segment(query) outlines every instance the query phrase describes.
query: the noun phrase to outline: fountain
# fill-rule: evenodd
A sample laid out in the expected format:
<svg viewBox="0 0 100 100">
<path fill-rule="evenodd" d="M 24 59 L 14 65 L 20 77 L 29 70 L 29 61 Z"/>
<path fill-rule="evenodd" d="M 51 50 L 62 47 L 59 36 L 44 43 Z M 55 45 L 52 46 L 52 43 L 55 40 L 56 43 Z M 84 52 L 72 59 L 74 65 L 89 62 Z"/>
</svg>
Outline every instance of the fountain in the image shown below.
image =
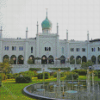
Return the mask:
<svg viewBox="0 0 100 100">
<path fill-rule="evenodd" d="M 49 82 L 44 84 L 44 81 L 43 83 L 39 83 L 31 85 L 28 86 L 24 88 L 24 92 L 32 97 L 34 97 L 38 99 L 45 100 L 56 100 L 54 99 L 59 100 L 99 100 L 100 96 L 99 91 L 99 82 L 97 86 L 95 85 L 94 78 L 94 73 L 92 73 L 92 81 L 90 81 L 91 78 L 90 73 L 88 68 L 87 70 L 86 81 L 79 81 L 79 80 L 75 82 L 74 81 L 72 77 L 72 82 L 62 81 L 61 83 L 60 78 L 60 70 L 57 71 L 57 81 L 55 82 Z M 32 91 L 29 90 L 33 89 L 32 90 Z M 41 88 L 42 87 L 44 88 Z"/>
</svg>

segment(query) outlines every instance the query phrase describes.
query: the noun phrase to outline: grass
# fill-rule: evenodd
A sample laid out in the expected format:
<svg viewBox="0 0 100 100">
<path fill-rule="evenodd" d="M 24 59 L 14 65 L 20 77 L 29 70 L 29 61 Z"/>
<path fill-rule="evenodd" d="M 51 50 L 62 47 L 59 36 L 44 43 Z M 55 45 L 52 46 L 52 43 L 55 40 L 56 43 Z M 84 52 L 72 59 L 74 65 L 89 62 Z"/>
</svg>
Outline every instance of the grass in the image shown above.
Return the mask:
<svg viewBox="0 0 100 100">
<path fill-rule="evenodd" d="M 36 83 L 43 82 L 43 80 L 41 79 L 37 79 L 37 77 L 32 77 L 32 82 L 30 83 L 17 83 L 16 84 L 15 79 L 9 79 L 2 81 L 2 87 L 0 87 L 0 100 L 38 100 L 34 98 L 31 98 L 23 94 L 22 91 L 25 86 Z M 51 77 L 50 79 L 45 79 L 45 82 L 56 81 L 56 78 Z M 86 80 L 86 76 L 84 76 L 80 75 L 79 78 L 79 80 Z M 94 78 L 95 81 L 100 81 L 100 80 L 96 75 Z M 62 77 L 61 80 L 62 80 L 66 77 Z"/>
<path fill-rule="evenodd" d="M 37 78 L 31 78 L 33 79 L 31 83 L 15 83 L 15 79 L 9 79 L 2 81 L 2 87 L 0 87 L 0 100 L 38 100 L 34 98 L 34 99 L 27 96 L 22 93 L 23 88 L 28 85 L 33 84 L 37 82 L 42 82 L 43 80 L 41 79 L 38 80 Z M 57 80 L 55 79 L 57 78 L 53 78 L 49 79 L 44 80 L 47 81 L 45 82 L 54 81 Z"/>
</svg>

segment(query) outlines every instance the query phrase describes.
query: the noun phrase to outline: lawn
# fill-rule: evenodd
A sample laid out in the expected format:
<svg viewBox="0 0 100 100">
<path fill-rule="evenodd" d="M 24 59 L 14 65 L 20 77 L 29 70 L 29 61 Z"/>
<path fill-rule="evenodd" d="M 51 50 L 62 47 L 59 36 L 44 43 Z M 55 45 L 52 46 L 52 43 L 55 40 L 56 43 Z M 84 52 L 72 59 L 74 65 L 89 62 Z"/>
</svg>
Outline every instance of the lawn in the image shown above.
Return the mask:
<svg viewBox="0 0 100 100">
<path fill-rule="evenodd" d="M 25 86 L 36 83 L 43 82 L 43 80 L 41 79 L 37 79 L 37 77 L 32 77 L 32 82 L 30 83 L 15 83 L 15 79 L 11 79 L 3 80 L 2 83 L 2 87 L 0 87 L 0 100 L 38 100 L 34 98 L 31 98 L 23 94 L 22 91 Z M 50 79 L 45 79 L 45 82 L 56 81 L 56 78 L 51 77 Z M 81 76 L 80 74 L 79 79 L 80 80 L 86 80 L 86 76 Z M 94 78 L 95 81 L 100 81 L 100 80 L 96 75 Z M 62 80 L 65 78 L 63 77 L 60 79 Z"/>
<path fill-rule="evenodd" d="M 4 81 L 2 81 L 2 87 L 0 87 L 0 100 L 36 100 L 38 99 L 34 99 L 24 95 L 22 92 L 22 90 L 25 86 L 36 83 L 36 82 L 40 82 L 44 81 L 41 79 L 37 80 L 36 78 L 31 78 L 33 79 L 31 83 L 15 83 L 15 79 L 8 79 Z M 52 79 L 47 79 L 45 80 L 46 82 L 49 81 L 54 81 L 57 79 L 55 78 L 50 78 Z"/>
</svg>

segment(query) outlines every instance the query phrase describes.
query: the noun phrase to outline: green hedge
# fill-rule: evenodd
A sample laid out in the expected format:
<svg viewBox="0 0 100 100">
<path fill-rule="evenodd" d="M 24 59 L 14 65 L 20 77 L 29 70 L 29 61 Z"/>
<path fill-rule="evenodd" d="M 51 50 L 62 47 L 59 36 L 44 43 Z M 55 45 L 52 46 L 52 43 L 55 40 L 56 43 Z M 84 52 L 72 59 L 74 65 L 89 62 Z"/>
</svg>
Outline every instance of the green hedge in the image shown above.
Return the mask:
<svg viewBox="0 0 100 100">
<path fill-rule="evenodd" d="M 98 71 L 98 78 L 100 78 L 100 71 Z"/>
<path fill-rule="evenodd" d="M 24 76 L 27 75 L 25 76 L 37 77 L 37 72 L 35 71 L 24 71 L 26 72 L 14 73 L 13 76 L 15 78 L 21 74 Z"/>
<path fill-rule="evenodd" d="M 60 69 L 61 70 L 70 71 L 70 67 L 66 67 L 68 68 L 49 68 L 47 69 L 55 70 L 59 70 Z"/>
<path fill-rule="evenodd" d="M 44 79 L 49 79 L 50 77 L 50 73 L 46 72 L 44 72 Z M 38 79 L 43 79 L 43 73 L 40 73 L 37 75 Z"/>
<path fill-rule="evenodd" d="M 57 72 L 54 72 L 53 75 L 53 77 L 57 77 Z"/>
<path fill-rule="evenodd" d="M 62 77 L 64 77 L 64 72 L 61 72 L 60 75 Z"/>
<path fill-rule="evenodd" d="M 16 83 L 27 83 L 32 82 L 32 80 L 30 76 L 25 76 L 21 77 L 20 76 L 16 77 L 15 81 L 16 79 Z"/>
<path fill-rule="evenodd" d="M 73 72 L 75 72 L 79 74 L 80 75 L 86 75 L 87 74 L 87 70 L 82 69 L 82 70 L 77 69 L 72 71 Z"/>
<path fill-rule="evenodd" d="M 13 74 L 10 73 L 6 75 L 7 77 L 7 79 L 9 79 L 13 78 Z"/>
<path fill-rule="evenodd" d="M 19 76 L 19 73 L 14 73 L 13 76 L 13 78 L 15 78 Z"/>
<path fill-rule="evenodd" d="M 74 80 L 78 79 L 78 73 L 72 72 L 68 72 L 64 75 L 66 75 L 66 78 L 64 79 L 68 80 L 72 80 L 72 76 Z"/>
<path fill-rule="evenodd" d="M 40 68 L 29 68 L 29 71 L 40 71 L 42 69 Z"/>
</svg>

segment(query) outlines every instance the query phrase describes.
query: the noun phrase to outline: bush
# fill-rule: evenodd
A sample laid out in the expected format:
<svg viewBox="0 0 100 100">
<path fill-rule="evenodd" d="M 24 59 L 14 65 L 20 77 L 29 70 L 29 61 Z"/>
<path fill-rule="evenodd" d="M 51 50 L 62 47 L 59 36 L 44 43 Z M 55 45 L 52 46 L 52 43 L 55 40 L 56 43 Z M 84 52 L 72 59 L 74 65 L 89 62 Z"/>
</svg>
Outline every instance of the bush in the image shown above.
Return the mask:
<svg viewBox="0 0 100 100">
<path fill-rule="evenodd" d="M 82 70 L 77 69 L 77 70 L 72 71 L 75 72 L 79 74 L 80 75 L 86 75 L 87 74 L 87 70 L 82 69 Z"/>
<path fill-rule="evenodd" d="M 61 70 L 70 71 L 70 67 L 66 67 L 68 68 L 49 68 L 47 69 L 54 70 L 59 70 L 60 69 Z"/>
<path fill-rule="evenodd" d="M 27 83 L 32 82 L 32 80 L 30 76 L 21 76 L 23 77 L 19 76 L 17 77 L 16 77 L 15 81 L 16 79 L 16 83 Z"/>
<path fill-rule="evenodd" d="M 0 88 L 2 84 L 2 78 L 0 74 Z"/>
<path fill-rule="evenodd" d="M 29 68 L 29 71 L 40 71 L 42 69 L 40 68 Z"/>
<path fill-rule="evenodd" d="M 66 74 L 66 78 L 64 79 L 68 80 L 72 80 L 72 75 L 73 77 L 73 79 L 77 79 L 78 77 L 78 73 L 72 72 L 67 72 Z"/>
<path fill-rule="evenodd" d="M 54 72 L 53 75 L 53 77 L 57 77 L 57 72 Z"/>
<path fill-rule="evenodd" d="M 98 71 L 98 78 L 100 78 L 100 71 Z"/>
<path fill-rule="evenodd" d="M 44 79 L 49 79 L 50 77 L 50 73 L 46 72 L 44 72 L 44 77 L 45 75 Z M 38 79 L 43 79 L 43 73 L 40 73 L 37 75 Z"/>
<path fill-rule="evenodd" d="M 6 77 L 5 73 L 0 73 L 0 75 L 2 79 L 2 80 L 6 80 L 7 76 Z"/>
<path fill-rule="evenodd" d="M 24 75 L 33 77 L 37 77 L 37 72 L 35 71 L 26 71 L 24 72 L 20 72 L 18 75 L 22 74 L 24 77 Z"/>
<path fill-rule="evenodd" d="M 13 78 L 15 78 L 19 76 L 19 74 L 18 73 L 14 73 L 13 76 Z"/>
<path fill-rule="evenodd" d="M 63 77 L 64 77 L 64 72 L 61 72 L 60 76 Z"/>
<path fill-rule="evenodd" d="M 8 75 L 7 73 L 7 79 L 9 79 L 13 78 L 13 74 L 9 73 Z"/>
</svg>

